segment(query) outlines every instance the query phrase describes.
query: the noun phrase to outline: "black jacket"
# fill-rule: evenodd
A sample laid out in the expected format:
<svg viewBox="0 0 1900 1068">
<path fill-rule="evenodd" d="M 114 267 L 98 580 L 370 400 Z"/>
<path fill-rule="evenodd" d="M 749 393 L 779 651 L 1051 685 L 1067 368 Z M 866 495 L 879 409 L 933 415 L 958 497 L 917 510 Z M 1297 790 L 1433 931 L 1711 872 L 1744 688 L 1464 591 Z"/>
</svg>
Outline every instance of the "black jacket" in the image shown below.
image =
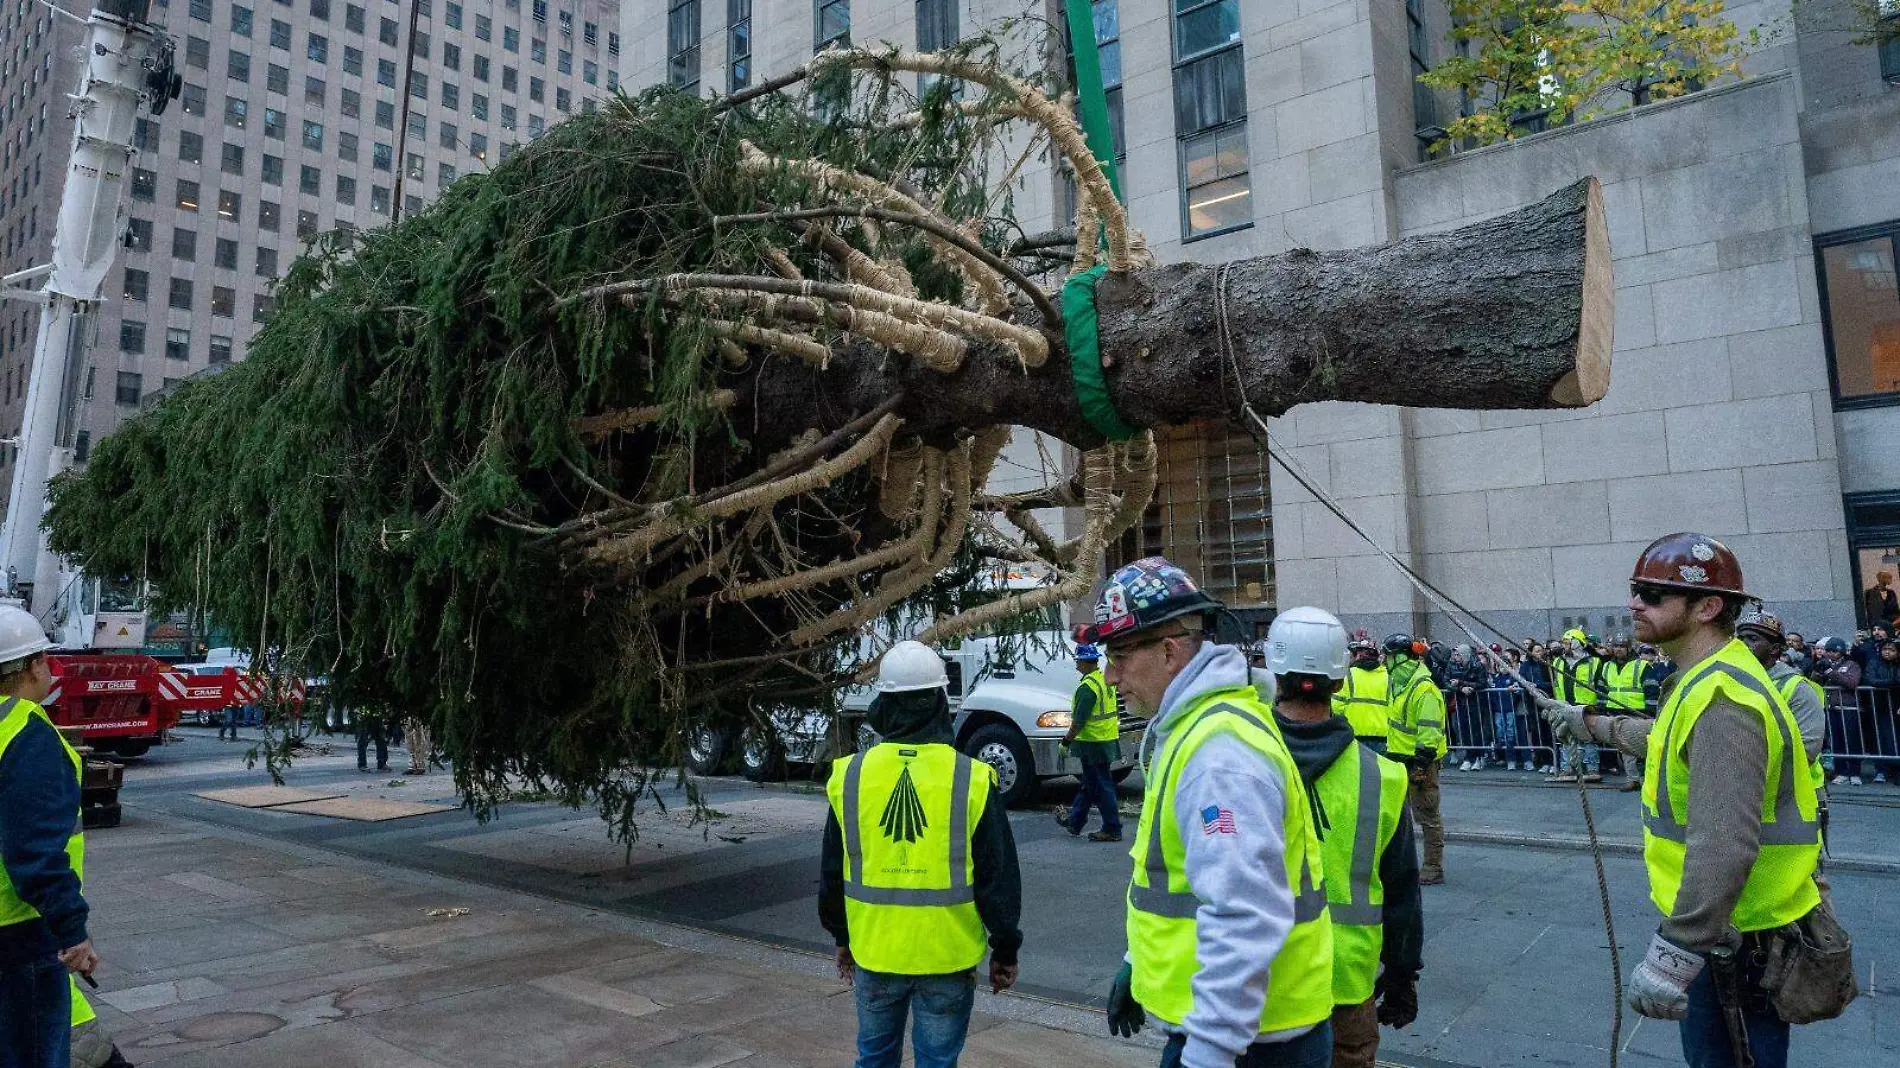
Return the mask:
<svg viewBox="0 0 1900 1068">
<path fill-rule="evenodd" d="M 80 786 L 71 761 L 52 725 L 33 715 L 0 757 L 0 860 L 19 897 L 38 911 L 41 917 L 0 928 L 0 963 L 12 964 L 76 946 L 87 940 L 88 907 L 81 891 L 80 880 L 65 851 L 80 808 Z M 17 707 L 11 715 L 30 715 Z"/>
<path fill-rule="evenodd" d="M 1006 806 L 992 786 L 985 809 L 974 830 L 971 845 L 975 907 L 989 936 L 992 963 L 1008 966 L 1016 965 L 1020 946 L 1021 881 L 1016 851 Z M 844 880 L 845 857 L 842 830 L 835 811 L 828 813 L 821 854 L 819 919 L 839 947 L 849 946 Z M 933 732 L 919 731 L 920 737 L 887 737 L 885 744 L 940 742 Z"/>
<path fill-rule="evenodd" d="M 1387 980 L 1411 983 L 1422 969 L 1423 924 L 1417 850 L 1408 803 L 1394 835 L 1379 860 L 1379 877 L 1384 890 L 1382 962 Z M 1319 723 L 1297 722 L 1275 716 L 1315 811 L 1314 827 L 1323 840 L 1328 826 L 1314 784 L 1355 741 L 1349 721 L 1337 715 Z"/>
</svg>

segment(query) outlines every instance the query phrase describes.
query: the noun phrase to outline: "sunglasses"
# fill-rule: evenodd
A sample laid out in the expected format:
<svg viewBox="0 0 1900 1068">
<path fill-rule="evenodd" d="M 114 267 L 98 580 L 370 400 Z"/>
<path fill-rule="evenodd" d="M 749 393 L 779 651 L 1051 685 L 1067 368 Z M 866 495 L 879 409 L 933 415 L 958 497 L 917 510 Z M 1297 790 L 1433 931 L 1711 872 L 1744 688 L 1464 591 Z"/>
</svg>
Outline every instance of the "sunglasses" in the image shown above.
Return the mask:
<svg viewBox="0 0 1900 1068">
<path fill-rule="evenodd" d="M 1666 598 L 1674 596 L 1686 598 L 1686 594 L 1664 588 L 1639 584 L 1631 584 L 1630 589 L 1631 595 L 1639 600 L 1646 606 L 1653 607 L 1661 605 Z"/>
</svg>

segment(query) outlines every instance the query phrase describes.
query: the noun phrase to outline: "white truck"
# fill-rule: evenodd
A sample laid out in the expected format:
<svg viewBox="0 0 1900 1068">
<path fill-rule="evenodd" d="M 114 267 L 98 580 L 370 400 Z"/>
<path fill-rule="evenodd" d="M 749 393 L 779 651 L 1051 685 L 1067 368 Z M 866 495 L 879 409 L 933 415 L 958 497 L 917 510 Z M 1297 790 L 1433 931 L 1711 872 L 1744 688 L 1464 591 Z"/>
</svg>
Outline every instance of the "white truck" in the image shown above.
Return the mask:
<svg viewBox="0 0 1900 1068">
<path fill-rule="evenodd" d="M 1041 780 L 1080 773 L 1079 761 L 1064 759 L 1058 748 L 1069 726 L 1072 698 L 1080 680 L 1070 657 L 1071 648 L 1064 634 L 1052 631 L 1026 637 L 965 639 L 957 648 L 943 650 L 957 747 L 996 770 L 999 791 L 1008 805 L 1032 802 Z M 770 734 L 756 726 L 726 733 L 710 726 L 698 728 L 688 739 L 688 765 L 699 774 L 717 774 L 732 762 L 748 777 L 760 781 L 782 777 L 790 764 L 811 764 L 820 776 L 827 761 L 876 741 L 863 719 L 874 695 L 870 687 L 856 687 L 844 693 L 838 718 L 819 711 L 785 710 L 767 716 L 775 731 Z M 1138 717 L 1121 717 L 1120 754 L 1114 765 L 1117 782 L 1134 770 L 1146 723 Z"/>
</svg>

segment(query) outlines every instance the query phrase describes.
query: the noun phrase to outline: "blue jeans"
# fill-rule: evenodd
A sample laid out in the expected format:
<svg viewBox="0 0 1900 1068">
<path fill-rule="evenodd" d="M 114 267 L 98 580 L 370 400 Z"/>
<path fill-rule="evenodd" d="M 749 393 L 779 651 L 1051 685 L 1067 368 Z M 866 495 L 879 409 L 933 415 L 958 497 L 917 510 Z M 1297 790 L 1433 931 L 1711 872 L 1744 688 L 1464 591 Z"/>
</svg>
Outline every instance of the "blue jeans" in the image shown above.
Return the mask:
<svg viewBox="0 0 1900 1068">
<path fill-rule="evenodd" d="M 1291 1040 L 1271 1044 L 1257 1043 L 1247 1048 L 1235 1061 L 1236 1068 L 1330 1068 L 1333 1059 L 1334 1043 L 1331 1021 L 1327 1019 L 1307 1033 Z M 1186 1041 L 1185 1035 L 1172 1035 L 1164 1048 L 1160 1068 L 1180 1068 L 1182 1052 Z"/>
<path fill-rule="evenodd" d="M 1118 837 L 1122 831 L 1115 785 L 1110 764 L 1105 761 L 1083 760 L 1080 777 L 1081 789 L 1073 803 L 1068 821 L 1070 832 L 1079 834 L 1086 825 L 1091 807 L 1098 808 L 1102 815 L 1104 832 Z"/>
<path fill-rule="evenodd" d="M 955 1068 L 965 1040 L 973 1005 L 976 979 L 974 971 L 946 975 L 910 976 L 876 972 L 858 967 L 854 982 L 859 1025 L 857 1068 L 898 1068 L 902 1059 L 902 1047 L 907 1018 L 914 1015 L 915 1023 L 912 1039 L 916 1068 Z"/>
<path fill-rule="evenodd" d="M 224 739 L 228 734 L 231 739 L 237 740 L 240 721 L 240 712 L 238 706 L 231 706 L 224 709 L 218 736 L 220 740 Z"/>
<path fill-rule="evenodd" d="M 1709 971 L 1705 969 L 1688 987 L 1688 1015 L 1680 1024 L 1683 1053 L 1689 1068 L 1735 1068 L 1736 1063 L 1727 1028 Z M 1751 1052 L 1758 1068 L 1787 1068 L 1790 1028 L 1766 1004 L 1745 1004 L 1744 1017 Z M 1757 978 L 1745 968 L 1742 980 L 1746 984 Z M 1744 1002 L 1750 1000 L 1744 990 Z"/>
<path fill-rule="evenodd" d="M 70 983 L 66 967 L 51 953 L 30 960 L 0 963 L 0 1068 L 68 1068 L 71 1020 Z"/>
</svg>

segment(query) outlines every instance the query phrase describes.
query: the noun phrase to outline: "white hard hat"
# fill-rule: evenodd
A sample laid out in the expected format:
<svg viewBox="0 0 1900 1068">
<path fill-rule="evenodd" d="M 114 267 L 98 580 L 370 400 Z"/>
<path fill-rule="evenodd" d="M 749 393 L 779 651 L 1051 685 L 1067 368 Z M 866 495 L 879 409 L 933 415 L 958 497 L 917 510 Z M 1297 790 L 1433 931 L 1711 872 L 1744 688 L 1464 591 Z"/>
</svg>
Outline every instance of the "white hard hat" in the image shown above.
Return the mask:
<svg viewBox="0 0 1900 1068">
<path fill-rule="evenodd" d="M 1335 616 L 1315 607 L 1297 607 L 1277 615 L 1268 630 L 1267 669 L 1274 675 L 1297 674 L 1320 675 L 1336 680 L 1345 679 L 1349 662 L 1346 631 Z"/>
<path fill-rule="evenodd" d="M 942 658 L 928 646 L 913 640 L 906 640 L 898 643 L 885 653 L 880 664 L 876 690 L 881 693 L 896 693 L 948 687 L 948 679 Z"/>
<path fill-rule="evenodd" d="M 0 668 L 12 668 L 17 662 L 26 660 L 51 648 L 52 644 L 41 624 L 29 611 L 15 605 L 0 604 Z"/>
</svg>

